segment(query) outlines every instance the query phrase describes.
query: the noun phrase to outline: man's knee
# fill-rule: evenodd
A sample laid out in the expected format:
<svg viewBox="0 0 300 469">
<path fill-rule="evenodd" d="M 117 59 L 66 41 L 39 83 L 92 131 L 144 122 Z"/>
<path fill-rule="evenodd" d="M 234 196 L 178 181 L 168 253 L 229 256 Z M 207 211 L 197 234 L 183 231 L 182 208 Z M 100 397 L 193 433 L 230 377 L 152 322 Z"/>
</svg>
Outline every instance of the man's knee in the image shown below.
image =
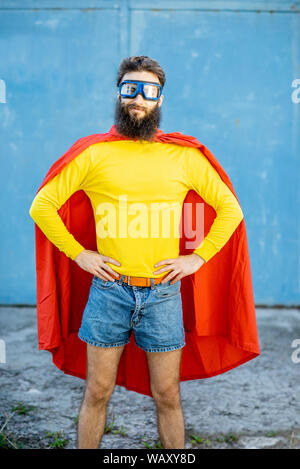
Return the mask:
<svg viewBox="0 0 300 469">
<path fill-rule="evenodd" d="M 87 382 L 84 397 L 86 404 L 91 405 L 96 405 L 107 404 L 113 392 L 114 388 L 114 383 L 102 382 Z"/>
<path fill-rule="evenodd" d="M 153 387 L 151 389 L 153 397 L 157 405 L 161 407 L 175 408 L 181 405 L 180 387 L 178 382 L 167 385 L 161 385 Z"/>
</svg>

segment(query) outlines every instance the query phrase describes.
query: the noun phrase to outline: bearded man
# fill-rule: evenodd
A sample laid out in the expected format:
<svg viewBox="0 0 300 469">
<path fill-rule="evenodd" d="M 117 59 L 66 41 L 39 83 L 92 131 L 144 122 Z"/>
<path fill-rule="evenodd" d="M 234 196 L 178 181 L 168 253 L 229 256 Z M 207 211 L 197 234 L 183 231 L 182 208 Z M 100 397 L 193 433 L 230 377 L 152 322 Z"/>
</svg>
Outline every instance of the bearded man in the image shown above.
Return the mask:
<svg viewBox="0 0 300 469">
<path fill-rule="evenodd" d="M 228 279 L 233 268 L 236 278 L 240 278 L 236 265 L 243 266 L 238 258 L 243 251 L 243 262 L 248 265 L 245 243 L 241 246 L 237 240 L 244 240 L 243 212 L 233 191 L 213 156 L 195 139 L 178 133 L 166 134 L 159 130 L 165 73 L 158 62 L 146 56 L 136 56 L 123 59 L 117 74 L 117 98 L 115 112 L 115 124 L 109 132 L 75 144 L 52 168 L 31 205 L 30 214 L 45 237 L 42 242 L 55 247 L 55 252 L 48 257 L 57 275 L 48 272 L 54 282 L 61 278 L 59 290 L 55 289 L 55 301 L 59 300 L 61 311 L 68 310 L 64 324 L 61 318 L 65 313 L 59 312 L 53 323 L 52 345 L 39 345 L 51 351 L 57 350 L 55 363 L 67 373 L 83 377 L 82 369 L 80 354 L 67 367 L 63 362 L 79 340 L 86 348 L 86 384 L 78 421 L 78 448 L 99 448 L 104 432 L 107 406 L 118 377 L 120 384 L 125 385 L 128 373 L 135 374 L 135 382 L 146 380 L 144 369 L 135 369 L 132 361 L 130 373 L 121 371 L 120 361 L 125 347 L 135 347 L 135 355 L 142 352 L 147 360 L 151 393 L 156 405 L 158 431 L 163 448 L 185 448 L 184 420 L 180 392 L 180 380 L 209 376 L 225 371 L 259 354 L 250 285 L 238 288 L 241 298 L 248 297 L 244 304 L 244 314 L 248 331 L 244 337 L 245 327 L 233 321 L 237 339 L 230 335 L 230 308 L 224 294 L 225 317 L 207 317 L 203 303 L 206 333 L 199 332 L 201 319 L 184 321 L 180 279 L 196 278 L 203 265 L 219 256 L 220 262 L 213 275 L 217 289 L 219 278 L 233 298 Z M 183 204 L 189 191 L 195 191 L 216 214 L 203 240 L 189 245 L 190 253 L 180 254 L 180 240 L 183 235 L 179 227 Z M 88 297 L 81 315 L 80 328 L 70 325 L 76 306 L 72 299 L 83 286 L 78 281 L 75 288 L 70 286 L 79 270 L 91 279 Z M 76 217 L 66 202 L 80 190 L 90 202 L 95 225 L 83 226 L 84 212 Z M 187 341 L 188 347 L 184 376 L 180 372 L 182 353 Z M 44 261 L 42 267 L 37 266 L 39 283 L 45 283 L 46 270 Z M 89 249 L 85 241 L 93 230 L 96 242 L 95 249 Z M 37 264 L 41 258 L 42 241 L 37 231 Z M 52 294 L 45 291 L 38 302 L 39 310 Z M 201 339 L 202 357 L 190 343 Z M 191 357 L 192 351 L 204 370 L 199 372 Z M 62 290 L 68 292 L 68 308 L 64 304 Z M 45 314 L 40 312 L 40 328 L 45 325 Z M 195 296 L 188 311 L 198 308 Z M 71 271 L 72 260 L 76 265 L 72 275 L 62 273 Z M 242 268 L 244 284 L 249 271 Z M 213 298 L 210 286 L 206 292 L 207 298 Z M 238 239 L 232 236 L 241 225 Z M 222 275 L 222 266 L 226 266 L 226 277 Z M 201 217 L 197 219 L 198 227 L 204 222 Z M 131 386 L 139 393 L 141 388 Z M 222 249 L 227 257 L 222 259 Z"/>
</svg>

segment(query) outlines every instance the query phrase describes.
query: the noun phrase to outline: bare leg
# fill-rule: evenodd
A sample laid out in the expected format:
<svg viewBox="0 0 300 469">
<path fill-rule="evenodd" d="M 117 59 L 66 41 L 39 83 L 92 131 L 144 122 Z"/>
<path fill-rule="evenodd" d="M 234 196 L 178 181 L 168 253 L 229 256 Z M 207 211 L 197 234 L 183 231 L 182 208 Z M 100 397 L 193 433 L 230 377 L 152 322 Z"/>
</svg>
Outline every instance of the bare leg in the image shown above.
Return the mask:
<svg viewBox="0 0 300 469">
<path fill-rule="evenodd" d="M 84 395 L 79 414 L 78 425 L 78 434 L 77 445 L 78 449 L 98 449 L 104 433 L 106 419 L 106 411 L 109 400 L 114 389 L 117 373 L 119 361 L 125 346 L 118 347 L 106 348 L 98 347 L 87 344 L 87 375 L 86 386 Z"/>
<path fill-rule="evenodd" d="M 184 449 L 184 444 L 185 440 L 184 433 L 184 421 L 181 403 L 180 390 L 180 366 L 182 349 L 166 352 L 146 352 L 148 361 L 151 385 L 151 389 L 157 410 L 157 418 L 158 430 L 163 448 L 180 449 Z"/>
</svg>

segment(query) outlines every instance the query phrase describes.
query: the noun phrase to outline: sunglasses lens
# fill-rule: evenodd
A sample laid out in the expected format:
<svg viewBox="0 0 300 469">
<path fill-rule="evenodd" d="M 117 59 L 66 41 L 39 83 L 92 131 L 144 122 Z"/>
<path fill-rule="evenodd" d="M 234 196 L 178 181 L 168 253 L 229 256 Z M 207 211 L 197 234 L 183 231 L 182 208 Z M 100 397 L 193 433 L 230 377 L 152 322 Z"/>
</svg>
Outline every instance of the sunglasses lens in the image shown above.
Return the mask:
<svg viewBox="0 0 300 469">
<path fill-rule="evenodd" d="M 160 89 L 159 86 L 148 84 L 146 85 L 144 85 L 144 92 L 146 97 L 149 98 L 158 98 L 160 93 Z"/>
<path fill-rule="evenodd" d="M 125 83 L 121 86 L 120 93 L 123 95 L 132 96 L 136 90 L 137 86 L 135 83 Z"/>
</svg>

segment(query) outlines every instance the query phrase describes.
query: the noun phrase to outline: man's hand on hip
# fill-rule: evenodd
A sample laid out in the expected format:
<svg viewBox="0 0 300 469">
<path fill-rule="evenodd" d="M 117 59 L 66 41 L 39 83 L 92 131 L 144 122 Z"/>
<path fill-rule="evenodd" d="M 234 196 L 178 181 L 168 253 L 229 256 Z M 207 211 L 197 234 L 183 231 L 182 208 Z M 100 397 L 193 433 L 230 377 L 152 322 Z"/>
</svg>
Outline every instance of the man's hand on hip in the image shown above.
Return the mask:
<svg viewBox="0 0 300 469">
<path fill-rule="evenodd" d="M 194 253 L 188 255 L 181 255 L 176 258 L 172 259 L 166 259 L 159 262 L 154 265 L 155 268 L 161 265 L 166 265 L 158 270 L 154 271 L 154 275 L 167 271 L 171 271 L 164 279 L 161 283 L 163 284 L 171 280 L 173 281 L 169 282 L 172 284 L 184 277 L 193 273 L 197 271 L 206 261 L 198 255 Z"/>
<path fill-rule="evenodd" d="M 74 260 L 82 269 L 104 280 L 114 281 L 116 279 L 112 276 L 118 277 L 119 274 L 112 269 L 106 262 L 108 262 L 117 266 L 121 265 L 119 262 L 112 258 L 103 255 L 95 251 L 88 250 L 84 250 L 78 254 Z"/>
</svg>

